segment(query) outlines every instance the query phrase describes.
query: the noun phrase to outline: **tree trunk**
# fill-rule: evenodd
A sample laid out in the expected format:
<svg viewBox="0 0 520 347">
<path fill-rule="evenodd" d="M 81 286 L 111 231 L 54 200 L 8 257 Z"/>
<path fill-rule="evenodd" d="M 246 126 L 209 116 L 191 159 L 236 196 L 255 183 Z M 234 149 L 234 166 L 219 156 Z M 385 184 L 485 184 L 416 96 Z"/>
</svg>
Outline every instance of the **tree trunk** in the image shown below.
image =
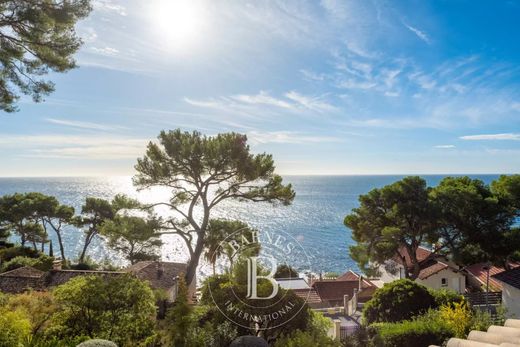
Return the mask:
<svg viewBox="0 0 520 347">
<path fill-rule="evenodd" d="M 56 232 L 59 244 L 61 257 L 62 258 L 62 262 L 65 262 L 66 260 L 64 250 L 64 246 L 62 240 L 61 234 L 60 232 Z"/>
<path fill-rule="evenodd" d="M 91 242 L 93 235 L 92 231 L 91 233 L 90 231 L 87 235 L 86 233 L 85 242 L 83 248 L 83 249 L 79 258 L 79 263 L 83 263 L 85 258 L 87 249 L 89 246 Z"/>
<path fill-rule="evenodd" d="M 198 233 L 196 246 L 188 264 L 187 269 L 185 276 L 186 283 L 188 287 L 190 287 L 195 278 L 196 272 L 199 262 L 199 260 L 204 249 L 204 238 L 202 234 Z"/>
</svg>

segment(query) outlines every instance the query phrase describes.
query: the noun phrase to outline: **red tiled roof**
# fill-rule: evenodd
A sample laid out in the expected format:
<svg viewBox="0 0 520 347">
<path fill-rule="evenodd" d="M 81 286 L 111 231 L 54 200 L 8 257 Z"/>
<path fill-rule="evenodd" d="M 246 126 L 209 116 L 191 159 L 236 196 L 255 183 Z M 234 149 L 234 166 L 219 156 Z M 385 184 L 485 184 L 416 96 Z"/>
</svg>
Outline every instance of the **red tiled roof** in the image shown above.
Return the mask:
<svg viewBox="0 0 520 347">
<path fill-rule="evenodd" d="M 292 290 L 296 295 L 304 300 L 309 304 L 318 304 L 322 302 L 322 301 L 316 290 L 312 289 L 292 289 Z"/>
<path fill-rule="evenodd" d="M 498 274 L 491 276 L 494 278 L 518 289 L 520 289 L 520 267 L 516 267 L 516 268 L 510 270 L 504 271 Z"/>
<path fill-rule="evenodd" d="M 466 267 L 466 270 L 478 280 L 481 284 L 485 286 L 487 281 L 487 270 L 485 269 L 488 264 L 486 263 L 478 263 Z M 493 266 L 489 266 L 489 273 L 490 276 L 489 281 L 489 286 L 497 291 L 502 291 L 502 283 L 498 280 L 491 276 L 496 275 L 505 271 L 505 269 L 501 267 Z M 515 264 L 511 264 L 511 267 L 514 268 L 518 267 L 520 264 L 513 263 Z"/>
<path fill-rule="evenodd" d="M 347 272 L 337 278 L 336 280 L 341 281 L 355 281 L 359 279 L 359 275 L 358 275 L 354 272 L 352 270 L 348 270 Z"/>
<path fill-rule="evenodd" d="M 404 265 L 409 268 L 413 266 L 410 256 L 408 252 L 404 246 L 401 246 L 398 251 L 405 259 L 405 264 L 402 263 L 402 259 L 399 257 L 395 257 L 395 260 L 402 265 Z M 416 251 L 416 257 L 419 263 L 425 260 L 432 255 L 432 252 L 423 247 L 419 246 Z"/>
<path fill-rule="evenodd" d="M 344 295 L 349 295 L 349 299 L 353 297 L 354 288 L 355 289 L 359 288 L 359 281 L 349 281 L 327 280 L 323 280 L 314 282 L 313 287 L 316 291 L 322 300 L 343 300 Z"/>
<path fill-rule="evenodd" d="M 434 259 L 430 259 L 420 264 L 421 268 L 418 278 L 422 280 L 423 280 L 445 269 L 449 268 L 449 265 L 447 264 Z"/>
</svg>

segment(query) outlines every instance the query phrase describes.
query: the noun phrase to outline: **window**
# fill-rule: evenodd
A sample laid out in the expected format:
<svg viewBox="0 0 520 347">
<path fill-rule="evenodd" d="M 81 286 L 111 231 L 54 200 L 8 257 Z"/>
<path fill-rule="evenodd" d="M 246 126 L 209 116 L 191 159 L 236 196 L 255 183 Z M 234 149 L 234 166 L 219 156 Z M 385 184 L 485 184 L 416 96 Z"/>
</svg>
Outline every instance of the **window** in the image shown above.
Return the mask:
<svg viewBox="0 0 520 347">
<path fill-rule="evenodd" d="M 446 287 L 447 285 L 447 280 L 446 278 L 442 278 L 441 281 L 441 285 L 442 287 Z"/>
</svg>

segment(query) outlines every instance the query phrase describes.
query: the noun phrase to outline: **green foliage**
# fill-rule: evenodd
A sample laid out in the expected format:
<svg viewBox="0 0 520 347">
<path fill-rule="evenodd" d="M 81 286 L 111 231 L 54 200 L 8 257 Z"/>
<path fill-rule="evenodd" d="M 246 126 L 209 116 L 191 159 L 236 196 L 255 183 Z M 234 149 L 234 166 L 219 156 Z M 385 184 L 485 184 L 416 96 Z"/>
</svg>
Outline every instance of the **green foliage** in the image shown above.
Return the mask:
<svg viewBox="0 0 520 347">
<path fill-rule="evenodd" d="M 350 247 L 350 254 L 364 272 L 370 275 L 376 275 L 378 267 L 388 260 L 397 258 L 404 263 L 401 252 L 404 251 L 412 264 L 406 270 L 407 278 L 416 279 L 420 270 L 416 253 L 417 247 L 423 244 L 436 244 L 437 252 L 448 256 L 460 265 L 468 265 L 478 262 L 491 261 L 503 267 L 512 259 L 520 259 L 520 229 L 516 225 L 516 218 L 520 216 L 520 175 L 501 176 L 489 186 L 480 180 L 467 177 L 446 177 L 435 187 L 427 187 L 425 181 L 419 177 L 408 177 L 379 189 L 374 189 L 368 193 L 359 197 L 360 206 L 354 209 L 344 220 L 345 225 L 351 229 L 356 244 Z"/>
<path fill-rule="evenodd" d="M 203 285 L 201 303 L 225 308 L 230 298 L 236 297 L 241 299 L 233 303 L 233 307 L 246 313 L 261 317 L 284 308 L 289 304 L 299 311 L 296 316 L 288 315 L 281 316 L 276 322 L 266 320 L 255 323 L 243 316 L 239 316 L 242 320 L 238 329 L 239 335 L 257 335 L 261 330 L 266 340 L 274 339 L 283 334 L 287 334 L 296 330 L 306 331 L 312 327 L 312 314 L 305 302 L 291 291 L 279 290 L 275 297 L 268 299 L 256 300 L 247 298 L 247 268 L 245 262 L 238 262 L 235 267 L 233 274 L 212 276 L 208 277 Z M 272 284 L 268 281 L 260 281 L 257 288 L 259 297 L 268 297 L 272 292 Z M 217 324 L 226 320 L 219 310 L 213 312 L 211 320 Z"/>
<path fill-rule="evenodd" d="M 40 334 L 48 328 L 52 315 L 55 313 L 56 309 L 52 295 L 48 292 L 42 292 L 30 291 L 20 294 L 14 295 L 10 295 L 8 299 L 5 303 L 5 308 L 12 312 L 18 312 L 23 313 L 30 323 L 31 329 L 31 333 L 34 335 Z"/>
<path fill-rule="evenodd" d="M 31 324 L 24 314 L 18 311 L 9 311 L 5 309 L 0 309 L 0 347 L 21 347 L 23 342 L 30 336 L 31 330 Z"/>
<path fill-rule="evenodd" d="M 278 266 L 277 270 L 274 276 L 274 278 L 297 278 L 299 274 L 298 273 L 297 271 L 288 265 L 284 264 Z"/>
<path fill-rule="evenodd" d="M 428 315 L 417 319 L 405 321 L 398 323 L 378 323 L 373 325 L 383 346 L 388 347 L 427 347 L 431 345 L 442 345 L 445 341 L 453 336 L 453 332 L 451 328 L 436 316 L 432 317 Z"/>
<path fill-rule="evenodd" d="M 435 307 L 435 299 L 430 293 L 427 288 L 408 279 L 401 279 L 386 284 L 381 288 L 377 289 L 372 298 L 364 305 L 363 312 L 363 319 L 368 325 L 377 322 L 397 322 L 409 319 L 425 312 L 430 308 Z"/>
<path fill-rule="evenodd" d="M 1 2 L 0 7 L 1 18 L 0 31 L 0 38 L 2 42 L 0 57 L 3 72 L 0 81 L 0 109 L 10 113 L 17 110 L 15 103 L 19 96 L 17 90 L 23 94 L 32 96 L 34 101 L 41 101 L 43 96 L 48 94 L 54 90 L 54 83 L 38 78 L 50 72 L 65 72 L 75 67 L 74 54 L 79 48 L 81 44 L 81 39 L 75 35 L 74 26 L 77 21 L 87 16 L 91 9 L 90 2 L 86 0 L 56 1 L 5 0 Z"/>
<path fill-rule="evenodd" d="M 165 220 L 164 227 L 183 238 L 190 253 L 190 260 L 186 274 L 187 284 L 192 282 L 201 256 L 207 246 L 208 230 L 212 210 L 222 202 L 231 199 L 245 201 L 290 204 L 295 195 L 291 185 L 283 185 L 281 176 L 275 174 L 274 162 L 271 155 L 265 154 L 252 155 L 245 135 L 234 133 L 225 133 L 214 136 L 205 136 L 198 132 L 184 132 L 179 129 L 171 131 L 161 131 L 158 143 L 150 142 L 144 157 L 138 159 L 136 167 L 137 174 L 133 179 L 134 185 L 141 189 L 157 186 L 169 187 L 172 191 L 172 196 L 168 203 L 160 203 L 170 208 L 177 217 Z M 216 192 L 210 196 L 209 192 Z"/>
<path fill-rule="evenodd" d="M 208 346 L 221 347 L 228 347 L 234 339 L 238 337 L 236 326 L 229 321 L 225 321 L 220 324 L 212 324 L 210 321 L 201 326 L 195 326 L 190 329 L 187 334 L 185 347 L 204 347 Z"/>
<path fill-rule="evenodd" d="M 6 248 L 0 250 L 0 259 L 2 262 L 6 262 L 16 257 L 19 257 L 38 258 L 41 254 L 42 253 L 32 248 L 20 246 L 15 246 L 13 247 Z"/>
<path fill-rule="evenodd" d="M 346 337 L 341 343 L 341 347 L 381 347 L 383 346 L 380 338 L 375 328 L 362 325 L 352 334 Z"/>
<path fill-rule="evenodd" d="M 276 340 L 274 347 L 314 347 L 318 346 L 323 347 L 340 347 L 339 343 L 333 340 L 326 336 L 320 335 L 314 335 L 308 332 L 297 330 L 288 336 L 284 336 Z"/>
<path fill-rule="evenodd" d="M 117 345 L 113 342 L 107 340 L 95 339 L 91 339 L 93 340 L 88 340 L 79 344 L 77 347 L 117 347 Z"/>
<path fill-rule="evenodd" d="M 407 177 L 401 180 L 380 189 L 374 189 L 368 193 L 359 197 L 360 206 L 352 210 L 352 214 L 345 217 L 344 224 L 352 230 L 352 237 L 358 244 L 350 247 L 350 252 L 352 257 L 366 273 L 373 273 L 379 265 L 396 256 L 401 257 L 399 249 L 404 248 L 408 254 L 413 266 L 405 271 L 408 278 L 416 279 L 420 271 L 416 254 L 417 247 L 424 241 L 435 239 L 436 228 L 432 217 L 433 213 L 429 202 L 428 195 L 430 188 L 427 188 L 425 180 L 419 177 Z"/>
<path fill-rule="evenodd" d="M 193 321 L 193 317 L 191 316 L 192 308 L 189 304 L 188 299 L 188 289 L 183 278 L 180 278 L 178 285 L 178 294 L 173 308 L 167 313 L 168 331 L 168 344 L 174 347 L 183 347 L 186 345 L 189 329 L 192 325 Z"/>
<path fill-rule="evenodd" d="M 234 249 L 227 242 L 235 241 L 240 242 L 243 236 L 249 239 L 253 239 L 252 234 L 258 231 L 253 229 L 247 224 L 238 220 L 216 219 L 211 219 L 209 222 L 205 244 L 205 251 L 204 255 L 205 259 L 212 264 L 214 276 L 217 273 L 215 267 L 217 260 L 223 256 L 227 257 L 230 263 L 231 268 L 233 265 L 233 261 Z M 250 255 L 254 255 L 258 254 L 260 247 L 259 243 L 258 246 L 251 248 Z M 226 239 L 227 243 L 223 243 Z"/>
<path fill-rule="evenodd" d="M 444 288 L 440 289 L 434 289 L 428 288 L 429 293 L 434 297 L 435 305 L 437 307 L 445 306 L 457 303 L 467 304 L 467 301 L 464 296 L 452 290 Z"/>
<path fill-rule="evenodd" d="M 441 320 L 451 329 L 454 334 L 454 337 L 465 338 L 469 331 L 471 324 L 472 317 L 471 312 L 467 305 L 464 303 L 456 303 L 440 307 L 438 313 Z"/>
<path fill-rule="evenodd" d="M 62 337 L 85 336 L 109 339 L 115 342 L 120 346 L 138 346 L 154 336 L 154 330 L 155 300 L 152 290 L 144 283 L 129 275 L 118 275 L 112 277 L 90 276 L 76 277 L 55 289 L 54 296 L 59 309 L 53 317 L 53 327 L 49 333 Z"/>
<path fill-rule="evenodd" d="M 159 221 L 153 218 L 147 219 L 135 216 L 117 216 L 112 220 L 106 221 L 101 227 L 100 232 L 107 240 L 108 246 L 118 252 L 121 252 L 130 263 L 134 264 L 139 261 L 150 260 L 157 260 L 159 257 L 160 246 L 162 245 Z"/>
<path fill-rule="evenodd" d="M 33 267 L 39 270 L 44 271 L 48 271 L 52 268 L 53 258 L 43 254 L 36 258 L 30 258 L 26 257 L 18 256 L 2 264 L 1 272 L 5 272 L 13 270 L 21 267 L 28 266 Z"/>
</svg>

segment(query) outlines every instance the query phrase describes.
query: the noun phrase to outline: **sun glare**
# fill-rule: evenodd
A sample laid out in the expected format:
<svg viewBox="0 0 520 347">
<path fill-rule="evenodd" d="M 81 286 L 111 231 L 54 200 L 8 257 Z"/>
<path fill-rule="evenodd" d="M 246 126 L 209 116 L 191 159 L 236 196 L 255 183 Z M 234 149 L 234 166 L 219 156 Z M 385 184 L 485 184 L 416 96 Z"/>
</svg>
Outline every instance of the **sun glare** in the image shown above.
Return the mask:
<svg viewBox="0 0 520 347">
<path fill-rule="evenodd" d="M 165 42 L 167 46 L 177 48 L 191 45 L 198 41 L 204 24 L 204 13 L 201 2 L 192 0 L 157 0 L 153 2 L 152 19 L 154 26 L 160 37 L 162 42 Z"/>
</svg>

